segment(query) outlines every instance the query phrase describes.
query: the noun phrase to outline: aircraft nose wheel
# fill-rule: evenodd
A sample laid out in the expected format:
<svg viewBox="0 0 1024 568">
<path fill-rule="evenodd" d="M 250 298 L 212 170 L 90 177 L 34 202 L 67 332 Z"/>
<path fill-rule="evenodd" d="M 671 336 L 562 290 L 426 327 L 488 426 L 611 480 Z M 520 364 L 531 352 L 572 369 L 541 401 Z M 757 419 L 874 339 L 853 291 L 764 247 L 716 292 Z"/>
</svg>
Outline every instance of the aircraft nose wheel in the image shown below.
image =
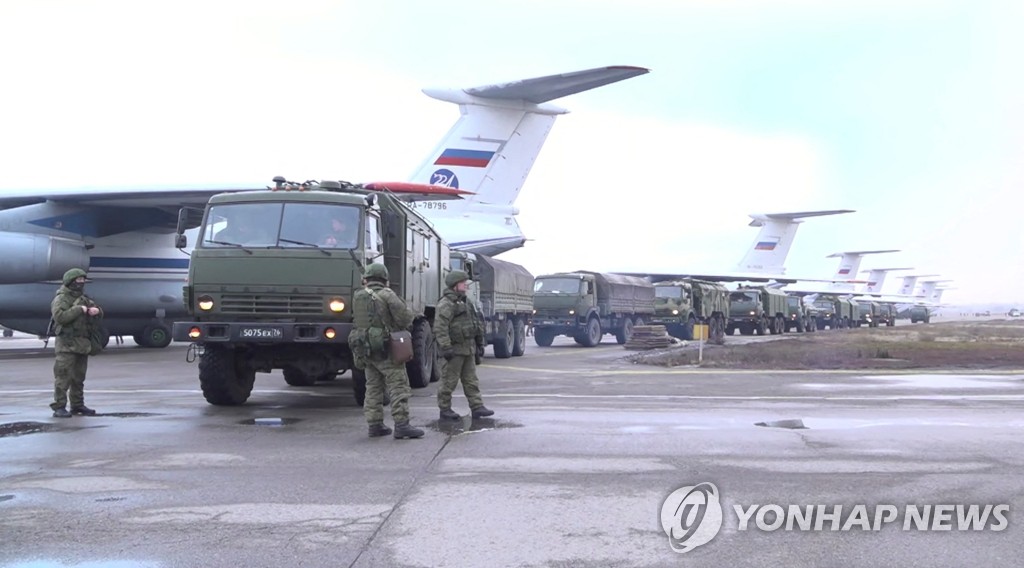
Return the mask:
<svg viewBox="0 0 1024 568">
<path fill-rule="evenodd" d="M 167 346 L 171 343 L 171 334 L 170 330 L 167 326 L 160 324 L 148 325 L 140 334 L 133 335 L 133 338 L 138 345 L 149 348 L 163 348 Z"/>
</svg>

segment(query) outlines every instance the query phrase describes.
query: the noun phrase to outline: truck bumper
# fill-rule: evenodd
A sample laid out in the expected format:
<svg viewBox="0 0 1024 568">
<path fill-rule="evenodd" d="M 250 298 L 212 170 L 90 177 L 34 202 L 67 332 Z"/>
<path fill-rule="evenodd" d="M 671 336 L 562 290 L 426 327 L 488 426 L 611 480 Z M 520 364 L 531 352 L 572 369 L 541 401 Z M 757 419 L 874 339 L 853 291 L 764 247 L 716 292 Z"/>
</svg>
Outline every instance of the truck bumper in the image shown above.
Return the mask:
<svg viewBox="0 0 1024 568">
<path fill-rule="evenodd" d="M 296 343 L 346 344 L 348 336 L 354 325 L 350 323 L 301 322 L 278 323 L 257 322 L 174 322 L 172 328 L 172 340 L 178 342 L 283 344 Z M 328 337 L 328 330 L 333 330 L 333 337 Z"/>
<path fill-rule="evenodd" d="M 575 318 L 547 318 L 535 316 L 532 323 L 535 333 L 538 329 L 551 331 L 557 335 L 574 335 L 578 331 L 584 329 L 584 325 L 579 323 Z"/>
</svg>

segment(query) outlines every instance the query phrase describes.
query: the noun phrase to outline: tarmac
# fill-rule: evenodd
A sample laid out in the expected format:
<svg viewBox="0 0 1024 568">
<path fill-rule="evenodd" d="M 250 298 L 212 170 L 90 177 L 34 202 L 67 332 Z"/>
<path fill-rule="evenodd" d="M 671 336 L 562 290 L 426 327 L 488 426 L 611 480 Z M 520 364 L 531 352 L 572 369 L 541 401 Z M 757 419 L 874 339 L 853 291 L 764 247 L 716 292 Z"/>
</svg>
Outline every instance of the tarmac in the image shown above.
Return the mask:
<svg viewBox="0 0 1024 568">
<path fill-rule="evenodd" d="M 627 352 L 608 335 L 597 348 L 581 348 L 565 337 L 546 349 L 529 342 L 525 356 L 494 360 L 490 349 L 478 373 L 491 419 L 472 420 L 460 388 L 453 402 L 462 422 L 438 422 L 435 385 L 412 391 L 411 422 L 428 433 L 420 440 L 369 439 L 347 375 L 313 387 L 288 387 L 279 372 L 258 375 L 254 394 L 243 407 L 217 407 L 206 404 L 198 387 L 196 363 L 187 362 L 185 345 L 156 350 L 116 344 L 90 360 L 85 402 L 101 414 L 94 417 L 51 418 L 52 346 L 21 334 L 0 341 L 0 567 L 324 566 L 386 567 L 503 566 L 962 566 L 1019 564 L 1024 535 L 1015 516 L 1024 502 L 1024 415 L 1024 370 L 967 375 L 953 373 L 769 372 L 647 367 L 624 362 Z M 809 527 L 793 516 L 791 509 L 838 508 L 837 521 L 819 514 Z M 972 506 L 992 513 L 981 524 L 959 519 Z M 705 483 L 715 488 L 702 502 L 686 489 Z M 889 523 L 877 515 L 891 507 L 899 515 Z M 911 519 L 928 506 L 929 519 Z"/>
</svg>

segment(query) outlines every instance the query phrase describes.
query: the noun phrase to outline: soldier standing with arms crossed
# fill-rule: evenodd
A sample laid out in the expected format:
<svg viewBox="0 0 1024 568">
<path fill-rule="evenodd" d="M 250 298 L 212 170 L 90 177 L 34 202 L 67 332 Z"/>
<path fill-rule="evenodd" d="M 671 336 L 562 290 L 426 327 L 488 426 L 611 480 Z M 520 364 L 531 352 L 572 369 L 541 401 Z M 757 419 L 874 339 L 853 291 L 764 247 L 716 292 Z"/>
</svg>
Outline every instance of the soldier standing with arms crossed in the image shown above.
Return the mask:
<svg viewBox="0 0 1024 568">
<path fill-rule="evenodd" d="M 51 404 L 54 417 L 67 418 L 75 414 L 91 416 L 96 414 L 95 410 L 86 407 L 84 403 L 84 384 L 89 356 L 102 348 L 93 344 L 91 329 L 103 315 L 102 310 L 83 293 L 86 280 L 86 272 L 79 268 L 73 268 L 64 273 L 62 286 L 51 303 L 51 312 L 55 329 L 54 400 Z M 65 408 L 70 397 L 71 407 L 70 412 Z"/>
<path fill-rule="evenodd" d="M 412 396 L 405 364 L 392 362 L 386 345 L 391 331 L 409 329 L 416 316 L 387 285 L 389 278 L 388 269 L 382 264 L 374 263 L 367 266 L 364 275 L 364 287 L 355 293 L 353 300 L 353 321 L 355 328 L 349 335 L 349 344 L 352 349 L 356 367 L 365 369 L 366 387 L 364 402 L 364 415 L 368 423 L 368 433 L 371 438 L 389 435 L 393 431 L 383 424 L 383 395 L 385 386 L 391 397 L 391 412 L 395 423 L 394 439 L 419 438 L 424 435 L 424 431 L 413 427 L 409 424 L 408 399 Z"/>
<path fill-rule="evenodd" d="M 461 379 L 464 393 L 470 405 L 472 418 L 490 417 L 494 412 L 486 408 L 481 397 L 476 367 L 483 355 L 484 343 L 483 329 L 476 308 L 465 298 L 469 277 L 465 271 L 453 270 L 445 278 L 447 287 L 436 308 L 434 332 L 436 342 L 446 362 L 442 383 L 438 388 L 437 396 L 441 419 L 457 420 L 462 417 L 451 409 L 451 395 Z"/>
</svg>

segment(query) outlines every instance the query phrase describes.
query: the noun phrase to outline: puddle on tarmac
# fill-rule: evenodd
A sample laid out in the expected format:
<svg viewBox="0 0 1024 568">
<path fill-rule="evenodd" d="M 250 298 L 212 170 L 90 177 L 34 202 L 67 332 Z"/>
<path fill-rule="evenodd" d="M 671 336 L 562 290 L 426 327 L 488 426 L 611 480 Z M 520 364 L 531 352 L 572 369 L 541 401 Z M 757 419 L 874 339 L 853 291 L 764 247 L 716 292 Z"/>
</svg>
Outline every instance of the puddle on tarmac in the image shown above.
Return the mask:
<svg viewBox="0 0 1024 568">
<path fill-rule="evenodd" d="M 5 437 L 16 436 L 35 433 L 56 431 L 62 428 L 56 424 L 25 421 L 27 422 L 17 422 L 0 424 L 0 438 Z"/>
<path fill-rule="evenodd" d="M 433 430 L 452 435 L 456 435 L 471 432 L 478 432 L 492 430 L 510 429 L 524 427 L 521 424 L 503 420 L 498 420 L 490 418 L 474 418 L 467 416 L 459 420 L 434 420 L 426 425 Z"/>
<path fill-rule="evenodd" d="M 160 416 L 162 415 L 157 413 L 135 412 L 113 412 L 111 413 L 99 413 L 95 415 L 98 417 L 109 417 L 128 418 L 143 417 Z"/>
<path fill-rule="evenodd" d="M 112 502 L 123 501 L 127 499 L 126 497 L 107 497 L 105 498 L 101 498 L 95 499 L 95 502 Z"/>
<path fill-rule="evenodd" d="M 753 424 L 756 426 L 789 429 L 807 429 L 802 420 L 800 419 L 784 419 L 786 420 L 781 420 L 766 422 L 760 422 Z"/>
<path fill-rule="evenodd" d="M 293 418 L 271 417 L 262 417 L 258 418 L 253 418 L 240 421 L 238 424 L 277 427 L 294 424 L 299 422 L 303 419 Z"/>
<path fill-rule="evenodd" d="M 2 502 L 14 499 L 14 495 L 7 494 L 5 495 L 0 495 L 0 502 Z"/>
</svg>

